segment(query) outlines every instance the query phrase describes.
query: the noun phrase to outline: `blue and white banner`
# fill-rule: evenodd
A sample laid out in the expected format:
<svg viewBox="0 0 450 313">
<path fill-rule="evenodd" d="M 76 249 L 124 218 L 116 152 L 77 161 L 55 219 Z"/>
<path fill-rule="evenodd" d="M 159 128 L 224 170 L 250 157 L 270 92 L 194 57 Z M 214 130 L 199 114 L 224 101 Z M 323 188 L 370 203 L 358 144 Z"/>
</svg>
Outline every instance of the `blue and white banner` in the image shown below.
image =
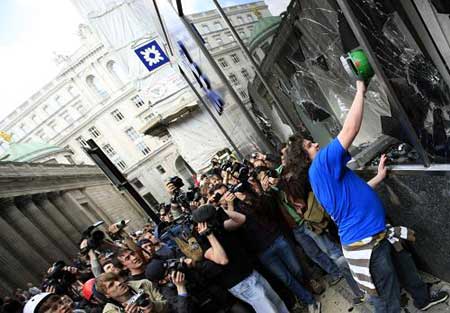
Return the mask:
<svg viewBox="0 0 450 313">
<path fill-rule="evenodd" d="M 165 64 L 169 62 L 169 59 L 159 45 L 155 39 L 145 45 L 138 48 L 138 49 L 134 50 L 137 55 L 141 61 L 146 67 L 150 72 Z"/>
</svg>

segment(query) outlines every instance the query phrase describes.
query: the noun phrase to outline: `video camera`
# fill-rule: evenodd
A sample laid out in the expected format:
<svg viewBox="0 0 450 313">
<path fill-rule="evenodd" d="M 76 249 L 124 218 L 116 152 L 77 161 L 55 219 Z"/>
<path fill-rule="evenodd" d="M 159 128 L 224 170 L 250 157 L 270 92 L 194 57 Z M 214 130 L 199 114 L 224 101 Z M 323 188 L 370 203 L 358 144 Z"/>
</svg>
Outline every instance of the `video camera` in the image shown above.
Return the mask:
<svg viewBox="0 0 450 313">
<path fill-rule="evenodd" d="M 105 223 L 103 222 L 105 221 L 98 221 L 92 225 L 87 228 L 82 234 L 82 240 L 87 238 L 87 246 L 80 250 L 81 255 L 86 255 L 90 250 L 94 250 L 98 248 L 103 242 L 105 238 L 105 234 L 104 232 L 100 230 L 96 230 L 96 228 Z"/>
<path fill-rule="evenodd" d="M 55 262 L 52 266 L 51 270 L 48 274 L 47 277 L 44 281 L 42 288 L 45 289 L 50 286 L 55 288 L 57 294 L 62 294 L 67 292 L 72 284 L 76 282 L 76 276 L 70 272 L 65 270 L 66 264 L 63 260 Z"/>
</svg>

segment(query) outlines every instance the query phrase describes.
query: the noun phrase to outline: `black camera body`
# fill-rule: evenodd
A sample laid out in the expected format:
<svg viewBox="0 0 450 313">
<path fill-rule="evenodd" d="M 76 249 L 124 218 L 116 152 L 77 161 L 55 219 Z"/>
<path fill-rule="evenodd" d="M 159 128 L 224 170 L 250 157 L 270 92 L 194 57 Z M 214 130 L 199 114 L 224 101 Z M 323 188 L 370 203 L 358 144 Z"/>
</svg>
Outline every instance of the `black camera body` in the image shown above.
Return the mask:
<svg viewBox="0 0 450 313">
<path fill-rule="evenodd" d="M 167 273 L 171 274 L 175 272 L 179 272 L 186 273 L 187 269 L 187 267 L 185 263 L 182 260 L 178 259 L 169 259 L 165 261 L 164 266 L 166 269 Z"/>
<path fill-rule="evenodd" d="M 132 297 L 125 302 L 130 305 L 135 305 L 139 307 L 146 307 L 150 305 L 151 303 L 148 294 L 145 293 L 143 289 L 139 289 L 137 293 L 132 296 Z"/>
<path fill-rule="evenodd" d="M 178 189 L 182 188 L 184 185 L 183 181 L 180 177 L 176 176 L 174 176 L 170 178 L 168 183 L 171 183 L 172 184 Z"/>
<path fill-rule="evenodd" d="M 82 234 L 82 239 L 87 239 L 87 246 L 79 251 L 82 255 L 86 255 L 90 250 L 94 250 L 98 248 L 103 242 L 105 238 L 105 234 L 104 232 L 100 230 L 96 230 L 96 228 L 104 223 L 104 221 L 98 221 L 92 225 L 87 228 Z"/>
<path fill-rule="evenodd" d="M 64 261 L 58 261 L 53 264 L 52 269 L 50 273 L 48 273 L 47 277 L 44 282 L 41 288 L 54 287 L 57 294 L 62 294 L 66 292 L 69 288 L 76 280 L 76 276 L 73 274 L 65 270 L 66 264 Z"/>
</svg>

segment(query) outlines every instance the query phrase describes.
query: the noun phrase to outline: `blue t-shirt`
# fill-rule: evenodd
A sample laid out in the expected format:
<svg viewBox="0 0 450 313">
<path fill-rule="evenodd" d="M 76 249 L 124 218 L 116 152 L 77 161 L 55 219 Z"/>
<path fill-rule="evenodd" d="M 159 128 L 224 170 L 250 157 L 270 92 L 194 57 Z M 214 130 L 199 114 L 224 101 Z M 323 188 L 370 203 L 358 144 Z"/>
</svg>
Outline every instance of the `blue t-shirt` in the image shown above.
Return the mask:
<svg viewBox="0 0 450 313">
<path fill-rule="evenodd" d="M 385 211 L 380 199 L 376 193 L 369 185 L 345 165 L 352 158 L 344 148 L 336 137 L 330 144 L 320 150 L 314 159 L 309 170 L 309 178 L 313 192 L 320 203 L 336 223 L 338 227 L 342 244 L 347 245 L 376 234 L 385 229 Z"/>
</svg>

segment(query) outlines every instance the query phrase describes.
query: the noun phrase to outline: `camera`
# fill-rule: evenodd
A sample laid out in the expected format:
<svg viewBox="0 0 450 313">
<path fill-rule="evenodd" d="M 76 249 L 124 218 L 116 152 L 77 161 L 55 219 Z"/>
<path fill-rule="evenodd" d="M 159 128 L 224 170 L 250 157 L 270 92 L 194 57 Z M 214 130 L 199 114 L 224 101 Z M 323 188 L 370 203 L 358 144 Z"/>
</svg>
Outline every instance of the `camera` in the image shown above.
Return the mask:
<svg viewBox="0 0 450 313">
<path fill-rule="evenodd" d="M 139 289 L 137 293 L 132 296 L 126 303 L 130 305 L 135 305 L 139 307 L 146 307 L 150 305 L 151 303 L 148 294 L 145 293 L 143 289 Z"/>
<path fill-rule="evenodd" d="M 52 266 L 51 270 L 48 274 L 42 286 L 43 290 L 44 289 L 50 286 L 55 288 L 57 294 L 61 294 L 65 293 L 76 280 L 76 276 L 73 274 L 65 270 L 66 264 L 63 260 L 55 262 Z"/>
<path fill-rule="evenodd" d="M 87 239 L 87 246 L 79 251 L 82 255 L 86 255 L 89 251 L 93 249 L 97 249 L 102 243 L 105 238 L 105 236 L 104 232 L 100 230 L 96 230 L 96 228 L 105 223 L 103 222 L 105 221 L 98 221 L 92 225 L 87 228 L 82 234 L 82 239 Z"/>
<path fill-rule="evenodd" d="M 248 190 L 249 184 L 246 182 L 241 182 L 236 185 L 230 187 L 232 188 L 229 188 L 229 192 L 234 194 L 235 193 L 242 193 Z"/>
<path fill-rule="evenodd" d="M 171 274 L 175 272 L 179 272 L 186 273 L 187 269 L 187 267 L 185 263 L 182 260 L 178 259 L 169 259 L 165 261 L 164 266 L 168 274 Z"/>
<path fill-rule="evenodd" d="M 174 184 L 173 185 L 177 188 L 175 189 L 179 189 L 183 187 L 184 185 L 183 181 L 180 177 L 176 176 L 174 176 L 170 178 L 168 183 Z"/>
</svg>

